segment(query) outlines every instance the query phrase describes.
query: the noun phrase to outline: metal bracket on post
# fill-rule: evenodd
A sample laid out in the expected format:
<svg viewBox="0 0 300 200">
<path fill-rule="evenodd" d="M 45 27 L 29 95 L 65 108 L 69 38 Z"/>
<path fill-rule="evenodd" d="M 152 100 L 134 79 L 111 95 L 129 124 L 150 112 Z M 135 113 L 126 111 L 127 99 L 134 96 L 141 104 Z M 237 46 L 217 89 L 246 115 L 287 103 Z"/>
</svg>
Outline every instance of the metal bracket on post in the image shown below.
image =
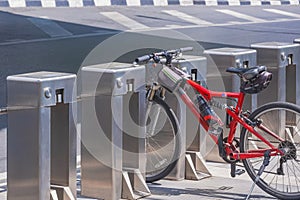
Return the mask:
<svg viewBox="0 0 300 200">
<path fill-rule="evenodd" d="M 58 200 L 58 196 L 56 190 L 51 189 L 50 192 L 50 200 Z"/>
<path fill-rule="evenodd" d="M 204 159 L 200 153 L 200 152 L 187 151 L 186 154 L 185 159 L 186 157 L 185 166 L 185 178 L 189 180 L 200 180 L 206 178 L 213 176 L 212 175 L 207 166 Z"/>
<path fill-rule="evenodd" d="M 56 200 L 55 198 L 57 198 L 57 200 L 72 200 L 76 200 L 76 196 L 75 198 L 74 195 L 73 195 L 71 190 L 70 187 L 61 186 L 55 185 L 51 185 L 51 190 L 55 191 L 55 195 L 53 196 L 51 192 L 51 200 Z"/>
<path fill-rule="evenodd" d="M 0 115 L 6 115 L 7 113 L 7 108 L 6 107 L 4 108 L 0 108 Z"/>
<path fill-rule="evenodd" d="M 123 169 L 122 178 L 122 198 L 127 199 L 133 200 L 137 199 L 151 195 L 151 193 L 146 183 L 140 170 L 136 169 L 132 169 L 126 168 L 128 169 Z"/>
</svg>

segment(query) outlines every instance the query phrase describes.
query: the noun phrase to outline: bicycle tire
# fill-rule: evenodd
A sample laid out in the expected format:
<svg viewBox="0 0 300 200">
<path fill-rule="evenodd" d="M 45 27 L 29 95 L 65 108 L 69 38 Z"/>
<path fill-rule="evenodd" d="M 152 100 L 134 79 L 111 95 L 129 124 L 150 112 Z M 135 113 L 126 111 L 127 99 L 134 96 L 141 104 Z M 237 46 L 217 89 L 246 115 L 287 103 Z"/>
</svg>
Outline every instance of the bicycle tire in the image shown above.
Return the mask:
<svg viewBox="0 0 300 200">
<path fill-rule="evenodd" d="M 179 133 L 178 122 L 176 117 L 172 109 L 168 106 L 166 102 L 157 96 L 154 96 L 152 103 L 151 111 L 156 110 L 153 108 L 160 108 L 162 112 L 159 113 L 159 126 L 154 135 L 149 133 L 149 121 L 151 115 L 146 116 L 146 127 L 147 131 L 146 138 L 146 182 L 154 182 L 164 178 L 173 170 L 177 163 L 181 150 L 181 138 Z M 171 126 L 172 131 L 168 131 L 164 130 L 169 126 Z M 162 122 L 166 122 L 165 124 Z"/>
<path fill-rule="evenodd" d="M 300 179 L 297 177 L 300 176 L 300 166 L 297 158 L 300 158 L 300 154 L 296 152 L 300 151 L 300 140 L 297 136 L 299 132 L 292 134 L 288 133 L 292 130 L 300 130 L 300 107 L 290 103 L 282 102 L 277 102 L 264 105 L 255 110 L 248 118 L 252 120 L 258 118 L 262 119 L 263 125 L 276 133 L 284 134 L 286 135 L 279 135 L 287 140 L 286 145 L 292 145 L 287 150 L 286 162 L 281 165 L 280 163 L 282 156 L 271 156 L 270 163 L 266 168 L 257 183 L 260 188 L 269 194 L 281 199 L 290 200 L 300 199 L 300 192 L 298 184 L 300 185 Z M 241 153 L 247 152 L 248 149 L 253 148 L 257 149 L 266 148 L 260 140 L 243 128 L 241 134 L 240 149 Z M 242 160 L 245 168 L 248 174 L 254 182 L 258 169 L 262 165 L 263 158 L 252 158 Z M 274 139 L 269 141 L 274 145 L 277 145 L 278 147 L 282 147 L 283 143 Z M 264 134 L 264 131 L 254 128 L 262 134 Z M 291 185 L 285 185 L 286 182 Z M 295 145 L 295 149 L 291 147 Z M 278 129 L 277 132 L 273 129 Z M 282 166 L 280 170 L 277 170 Z M 284 174 L 280 174 L 280 171 Z"/>
</svg>

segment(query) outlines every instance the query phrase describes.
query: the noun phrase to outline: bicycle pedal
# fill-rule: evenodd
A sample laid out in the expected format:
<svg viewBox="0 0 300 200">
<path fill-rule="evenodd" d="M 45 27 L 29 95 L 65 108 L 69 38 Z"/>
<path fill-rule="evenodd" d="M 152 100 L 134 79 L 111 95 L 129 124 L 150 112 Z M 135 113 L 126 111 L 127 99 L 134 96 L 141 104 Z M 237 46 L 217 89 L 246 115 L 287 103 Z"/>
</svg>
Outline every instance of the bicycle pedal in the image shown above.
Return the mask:
<svg viewBox="0 0 300 200">
<path fill-rule="evenodd" d="M 244 172 L 245 174 L 245 170 L 241 169 L 236 169 L 236 163 L 231 163 L 231 177 L 234 177 L 232 178 L 236 177 L 237 174 L 238 176 L 243 174 Z"/>
<path fill-rule="evenodd" d="M 239 175 L 237 176 L 241 175 L 245 173 L 245 170 L 243 169 L 237 169 L 235 173 L 237 174 L 235 175 Z"/>
</svg>

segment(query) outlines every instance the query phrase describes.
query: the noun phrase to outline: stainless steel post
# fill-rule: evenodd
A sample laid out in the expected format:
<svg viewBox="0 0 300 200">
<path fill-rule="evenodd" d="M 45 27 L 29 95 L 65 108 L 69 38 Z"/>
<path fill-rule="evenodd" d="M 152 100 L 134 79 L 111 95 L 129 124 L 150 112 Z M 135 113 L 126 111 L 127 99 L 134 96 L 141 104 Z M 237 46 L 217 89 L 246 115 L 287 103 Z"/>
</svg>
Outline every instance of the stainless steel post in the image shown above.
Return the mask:
<svg viewBox="0 0 300 200">
<path fill-rule="evenodd" d="M 251 47 L 257 50 L 257 61 L 259 65 L 266 65 L 269 71 L 273 72 L 273 78 L 268 88 L 260 93 L 258 96 L 258 105 L 262 105 L 268 102 L 277 101 L 286 101 L 294 103 L 300 105 L 300 98 L 298 94 L 300 93 L 300 44 L 285 43 L 277 42 L 266 42 L 262 43 L 251 44 Z M 269 94 L 271 90 L 272 95 Z"/>
<path fill-rule="evenodd" d="M 240 92 L 240 78 L 236 75 L 225 72 L 228 67 L 246 68 L 256 66 L 256 51 L 252 49 L 229 48 L 228 47 L 215 49 L 205 50 L 204 53 L 207 57 L 208 63 L 207 84 L 209 89 L 219 91 L 227 91 Z M 210 138 L 208 138 L 207 143 L 207 155 L 205 158 L 208 160 L 219 161 L 223 162 L 223 160 L 219 157 L 218 148 Z M 244 110 L 254 110 L 257 106 L 257 95 L 251 95 L 245 97 Z M 225 123 L 227 117 L 224 113 L 224 110 L 220 110 L 215 108 L 216 113 L 220 116 Z M 223 128 L 224 132 L 224 138 L 228 135 L 230 129 L 224 126 Z M 232 105 L 234 104 L 232 101 L 222 100 L 217 100 L 225 104 Z M 239 133 L 239 126 L 236 132 Z"/>
<path fill-rule="evenodd" d="M 181 69 L 191 76 L 191 79 L 203 85 L 207 84 L 206 83 L 207 64 L 207 60 L 205 57 L 195 56 L 185 56 L 181 59 L 177 59 L 173 61 L 174 66 L 175 66 Z M 200 138 L 204 136 L 202 134 L 200 137 L 200 128 L 198 120 L 197 120 L 189 109 L 186 109 L 186 150 L 189 151 L 193 151 L 200 152 L 200 144 L 201 140 Z M 196 95 L 195 94 L 194 90 L 189 89 L 187 92 L 189 96 L 193 97 Z"/>
<path fill-rule="evenodd" d="M 185 129 L 181 131 L 185 132 L 186 149 L 185 162 L 185 178 L 188 179 L 198 180 L 211 175 L 208 169 L 206 168 L 204 160 L 202 157 L 203 150 L 206 149 L 206 145 L 205 141 L 207 135 L 204 129 L 200 126 L 198 121 L 190 110 L 185 106 L 181 106 L 184 108 L 183 112 L 185 112 Z M 173 61 L 174 66 L 179 68 L 191 76 L 190 78 L 204 86 L 206 86 L 207 63 L 207 59 L 205 57 L 197 56 L 185 56 L 182 58 L 180 58 Z M 186 92 L 192 99 L 195 98 L 195 92 L 192 88 L 188 88 Z"/>
<path fill-rule="evenodd" d="M 76 199 L 76 130 L 75 126 L 76 122 L 76 75 L 64 73 L 48 72 L 38 72 L 11 76 L 7 77 L 8 97 L 8 137 L 7 164 L 8 172 L 7 176 L 8 188 L 8 200 L 50 200 L 50 196 L 54 199 L 65 200 Z M 50 187 L 55 191 L 55 196 L 50 195 Z"/>
<path fill-rule="evenodd" d="M 300 55 L 298 51 L 298 56 L 296 55 L 298 59 L 297 60 L 297 65 L 296 81 L 296 94 L 300 94 L 300 65 L 299 67 L 300 63 Z M 296 104 L 299 105 L 300 105 L 300 97 L 296 99 Z M 294 42 L 295 43 L 300 44 L 300 37 L 299 39 L 295 39 Z"/>
<path fill-rule="evenodd" d="M 172 108 L 176 115 L 179 121 L 182 144 L 182 150 L 181 155 L 175 168 L 166 178 L 173 180 L 181 180 L 187 177 L 186 174 L 186 168 L 189 166 L 186 166 L 186 151 L 200 152 L 200 141 L 202 141 L 205 136 L 201 130 L 198 122 L 193 115 L 187 108 L 181 99 L 177 99 L 175 95 L 167 92 L 165 101 Z M 196 81 L 201 81 L 204 85 L 206 73 L 206 58 L 197 56 L 188 56 L 186 55 L 181 58 L 176 59 L 172 62 L 174 65 L 190 75 L 192 79 Z M 162 69 L 161 65 L 156 64 L 154 68 L 150 66 L 154 63 L 148 63 L 148 65 L 146 68 L 146 82 L 151 83 L 157 81 L 157 76 L 158 72 Z M 187 91 L 192 98 L 194 92 L 191 88 Z M 191 176 L 189 176 L 191 180 Z"/>
<path fill-rule="evenodd" d="M 212 49 L 204 51 L 208 58 L 209 62 L 208 71 L 208 75 L 207 80 L 209 89 L 217 90 L 220 88 L 213 88 L 216 87 L 213 83 L 216 80 L 213 77 L 219 74 L 221 75 L 224 83 L 225 89 L 227 91 L 240 92 L 240 78 L 236 75 L 231 74 L 225 71 L 228 67 L 247 68 L 256 66 L 257 62 L 256 57 L 256 51 L 251 49 L 229 48 L 219 48 L 217 49 Z M 251 96 L 246 96 L 244 108 L 247 109 L 252 110 L 256 108 L 256 96 L 252 94 L 252 99 Z M 211 66 L 216 65 L 219 72 L 218 72 Z M 221 77 L 216 77 L 219 78 Z"/>
<path fill-rule="evenodd" d="M 82 122 L 81 162 L 82 183 L 81 181 L 82 195 L 95 198 L 108 199 L 118 199 L 122 198 L 131 199 L 135 199 L 142 196 L 137 195 L 134 191 L 138 191 L 145 195 L 149 195 L 150 193 L 141 174 L 145 169 L 145 128 L 140 125 L 141 114 L 143 115 L 145 97 L 143 92 L 145 89 L 145 67 L 135 67 L 129 64 L 119 63 L 108 63 L 99 65 L 89 66 L 82 68 L 81 74 L 82 90 L 81 95 L 82 101 L 81 118 Z"/>
<path fill-rule="evenodd" d="M 263 105 L 269 102 L 282 101 L 286 101 L 294 103 L 300 105 L 300 99 L 299 95 L 300 89 L 300 45 L 298 44 L 275 42 L 266 42 L 262 43 L 251 44 L 251 47 L 257 50 L 257 60 L 259 65 L 264 65 L 268 67 L 268 71 L 272 72 L 273 76 L 270 84 L 267 89 L 258 94 L 258 105 Z M 282 123 L 277 124 L 280 136 L 285 136 L 285 125 L 286 113 L 283 111 L 278 113 L 278 121 Z"/>
</svg>

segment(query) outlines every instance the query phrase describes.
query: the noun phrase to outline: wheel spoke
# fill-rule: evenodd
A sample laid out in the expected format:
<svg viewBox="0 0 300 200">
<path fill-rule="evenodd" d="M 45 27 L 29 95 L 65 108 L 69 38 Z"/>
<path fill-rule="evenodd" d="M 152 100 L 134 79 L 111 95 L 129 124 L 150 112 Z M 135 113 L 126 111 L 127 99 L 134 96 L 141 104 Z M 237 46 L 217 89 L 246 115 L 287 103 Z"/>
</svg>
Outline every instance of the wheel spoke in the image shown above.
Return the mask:
<svg viewBox="0 0 300 200">
<path fill-rule="evenodd" d="M 293 173 L 294 173 L 296 179 L 295 179 L 298 190 L 299 192 L 299 187 L 298 183 L 299 179 L 297 175 L 296 175 L 294 163 L 292 162 L 293 169 Z"/>
<path fill-rule="evenodd" d="M 291 183 L 289 171 L 288 163 L 286 163 L 287 169 L 286 167 L 287 172 L 288 180 L 290 188 L 291 193 L 292 191 Z M 288 190 L 288 186 L 287 185 L 287 190 Z M 288 192 L 288 191 L 287 191 L 287 192 Z"/>
<path fill-rule="evenodd" d="M 149 105 L 147 112 L 148 116 L 146 118 L 148 123 L 146 127 L 147 131 L 146 144 L 146 181 L 151 182 L 156 181 L 164 177 L 173 169 L 180 154 L 180 137 L 176 137 L 177 132 L 178 128 L 175 117 L 172 111 L 162 99 L 155 97 L 152 102 L 151 108 Z"/>
<path fill-rule="evenodd" d="M 284 155 L 273 156 L 270 160 L 269 164 L 264 171 L 264 173 L 260 178 L 261 181 L 258 182 L 258 186 L 275 197 L 286 199 L 300 199 L 300 152 L 299 148 L 300 140 L 300 132 L 299 134 L 300 126 L 300 108 L 291 104 L 283 103 L 272 103 L 261 107 L 248 117 L 252 120 L 257 118 L 261 119 L 265 127 L 272 132 L 278 134 L 284 141 L 275 140 L 273 136 L 261 130 L 254 127 L 257 132 L 271 143 L 274 147 L 284 149 Z M 244 128 L 241 134 L 241 152 L 244 153 L 250 150 L 258 150 L 260 149 L 269 148 L 267 145 L 254 135 L 253 135 Z M 263 158 L 249 158 L 244 161 L 245 168 L 253 180 L 258 172 L 259 168 L 263 162 Z M 282 175 L 280 174 L 280 170 L 282 170 Z"/>
<path fill-rule="evenodd" d="M 269 184 L 270 186 L 275 178 L 276 177 L 278 176 L 273 176 L 272 180 L 271 180 Z M 279 159 L 279 157 L 277 157 L 277 162 L 275 163 L 278 163 Z M 276 164 L 276 166 L 277 166 L 277 165 Z M 277 184 L 277 183 L 276 182 L 276 184 Z M 277 186 L 276 185 L 276 187 L 277 187 Z"/>
<path fill-rule="evenodd" d="M 292 160 L 291 163 L 292 167 L 289 165 L 286 166 L 290 169 L 290 170 L 293 175 L 294 180 L 295 184 L 293 184 L 293 186 L 297 186 L 297 192 L 299 192 L 300 191 L 299 188 L 299 184 L 298 184 L 300 180 L 298 176 L 299 176 L 299 174 L 297 175 L 293 162 Z"/>
</svg>

